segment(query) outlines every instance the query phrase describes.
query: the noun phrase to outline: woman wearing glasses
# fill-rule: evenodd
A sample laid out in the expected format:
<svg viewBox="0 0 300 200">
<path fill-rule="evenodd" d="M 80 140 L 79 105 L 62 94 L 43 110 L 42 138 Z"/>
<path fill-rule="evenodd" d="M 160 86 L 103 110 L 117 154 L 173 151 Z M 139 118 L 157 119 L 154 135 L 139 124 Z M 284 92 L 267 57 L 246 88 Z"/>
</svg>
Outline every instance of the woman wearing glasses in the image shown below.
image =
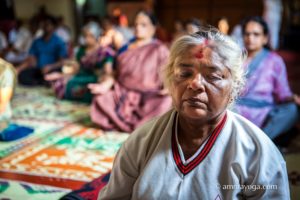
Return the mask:
<svg viewBox="0 0 300 200">
<path fill-rule="evenodd" d="M 272 139 L 289 130 L 293 126 L 297 119 L 297 107 L 294 101 L 293 95 L 288 83 L 287 76 L 286 67 L 281 57 L 275 53 L 269 50 L 268 46 L 269 34 L 269 30 L 265 21 L 260 17 L 251 17 L 246 19 L 242 25 L 242 30 L 244 42 L 244 45 L 248 53 L 247 59 L 245 63 L 247 81 L 243 94 L 237 103 L 236 111 L 251 121 L 258 126 Z"/>
</svg>

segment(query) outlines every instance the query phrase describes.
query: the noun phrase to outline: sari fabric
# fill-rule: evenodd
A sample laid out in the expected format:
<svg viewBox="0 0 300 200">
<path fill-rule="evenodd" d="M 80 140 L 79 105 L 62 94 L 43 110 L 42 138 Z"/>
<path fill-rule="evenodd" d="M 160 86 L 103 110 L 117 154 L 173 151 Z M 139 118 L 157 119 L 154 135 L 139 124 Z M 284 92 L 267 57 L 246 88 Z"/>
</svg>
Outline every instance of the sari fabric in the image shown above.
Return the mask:
<svg viewBox="0 0 300 200">
<path fill-rule="evenodd" d="M 237 102 L 235 109 L 237 112 L 258 126 L 263 127 L 265 121 L 270 111 L 277 105 L 284 102 L 288 98 L 292 96 L 292 93 L 288 84 L 286 67 L 281 57 L 275 53 L 264 49 L 260 52 L 252 59 L 247 67 L 247 80 L 246 84 L 245 89 L 241 97 Z"/>
<path fill-rule="evenodd" d="M 86 53 L 85 48 L 81 47 L 78 51 L 75 58 L 79 61 L 80 65 L 80 69 L 78 73 L 71 77 L 62 78 L 54 83 L 54 89 L 57 97 L 72 100 L 84 102 L 89 103 L 92 101 L 92 95 L 87 87 L 88 83 L 97 83 L 98 79 L 101 74 L 102 69 L 105 63 L 112 62 L 114 58 L 115 52 L 111 48 L 107 47 L 103 48 L 102 46 L 95 51 L 90 53 Z"/>
<path fill-rule="evenodd" d="M 151 43 L 134 49 L 128 49 L 121 53 L 119 55 L 117 59 L 117 73 L 116 80 L 111 90 L 105 94 L 95 96 L 91 108 L 91 117 L 93 122 L 97 124 L 102 128 L 106 130 L 116 130 L 130 132 L 136 128 L 140 124 L 148 120 L 153 117 L 165 112 L 171 107 L 171 98 L 167 95 L 162 95 L 161 92 L 162 88 L 161 73 L 162 66 L 166 63 L 169 52 L 167 48 L 158 40 L 153 40 Z"/>
</svg>

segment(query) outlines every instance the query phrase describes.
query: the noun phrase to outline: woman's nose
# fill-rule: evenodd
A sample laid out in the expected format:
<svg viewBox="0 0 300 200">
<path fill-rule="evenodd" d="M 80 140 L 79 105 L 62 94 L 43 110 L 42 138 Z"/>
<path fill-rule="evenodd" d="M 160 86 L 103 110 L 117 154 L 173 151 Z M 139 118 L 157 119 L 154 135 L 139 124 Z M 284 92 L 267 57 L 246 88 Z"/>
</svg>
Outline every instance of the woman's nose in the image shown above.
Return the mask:
<svg viewBox="0 0 300 200">
<path fill-rule="evenodd" d="M 191 80 L 191 81 L 189 85 L 189 88 L 193 90 L 200 90 L 198 89 L 204 90 L 203 79 L 202 75 L 199 73 Z"/>
</svg>

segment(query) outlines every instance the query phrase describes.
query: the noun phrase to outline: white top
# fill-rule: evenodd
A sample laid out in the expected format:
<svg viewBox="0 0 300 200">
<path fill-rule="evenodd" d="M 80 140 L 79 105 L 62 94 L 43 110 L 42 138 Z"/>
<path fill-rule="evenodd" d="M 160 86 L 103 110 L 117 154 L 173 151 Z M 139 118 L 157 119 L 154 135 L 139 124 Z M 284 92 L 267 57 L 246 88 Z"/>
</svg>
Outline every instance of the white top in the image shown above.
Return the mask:
<svg viewBox="0 0 300 200">
<path fill-rule="evenodd" d="M 14 46 L 18 51 L 27 53 L 29 50 L 31 46 L 32 42 L 32 36 L 29 30 L 25 27 L 20 27 L 19 30 L 14 30 L 16 29 L 11 30 L 9 34 L 9 39 L 11 43 L 13 43 Z"/>
<path fill-rule="evenodd" d="M 56 30 L 55 32 L 57 36 L 59 36 L 65 43 L 69 43 L 71 40 L 71 34 L 68 28 L 64 26 L 59 26 Z"/>
<path fill-rule="evenodd" d="M 241 116 L 227 110 L 227 114 L 212 133 L 205 143 L 200 148 L 200 152 L 196 152 L 193 158 L 184 163 L 176 139 L 176 117 L 177 113 L 174 109 L 161 116 L 152 120 L 136 130 L 132 134 L 122 146 L 117 154 L 109 182 L 100 192 L 98 199 L 141 199 L 145 200 L 152 199 L 176 199 L 180 200 L 193 199 L 267 199 L 290 199 L 286 165 L 279 151 L 269 138 L 257 127 L 249 121 Z"/>
</svg>

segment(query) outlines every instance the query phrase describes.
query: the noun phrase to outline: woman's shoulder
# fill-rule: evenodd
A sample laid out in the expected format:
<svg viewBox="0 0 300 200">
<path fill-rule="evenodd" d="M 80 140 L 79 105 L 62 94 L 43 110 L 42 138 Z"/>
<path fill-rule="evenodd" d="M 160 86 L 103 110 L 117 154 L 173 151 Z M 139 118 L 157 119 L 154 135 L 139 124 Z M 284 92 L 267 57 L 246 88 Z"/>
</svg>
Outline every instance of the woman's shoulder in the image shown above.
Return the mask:
<svg viewBox="0 0 300 200">
<path fill-rule="evenodd" d="M 248 120 L 242 116 L 236 113 L 230 111 L 226 112 L 228 113 L 230 120 L 230 127 L 235 137 L 234 139 L 238 146 L 243 146 L 244 148 L 247 152 L 251 152 L 255 154 L 266 154 L 264 155 L 271 153 L 274 155 L 281 157 L 281 155 L 278 149 L 269 137 L 258 127 Z"/>
<path fill-rule="evenodd" d="M 240 160 L 241 166 L 247 167 L 250 163 L 255 163 L 256 169 L 257 170 L 261 169 L 263 171 L 269 168 L 273 168 L 273 170 L 281 170 L 281 168 L 285 163 L 284 159 L 282 155 L 279 150 L 267 135 L 259 128 L 251 122 L 242 116 L 238 114 L 232 112 L 228 112 L 230 120 L 230 129 L 231 133 L 229 137 L 228 142 L 227 152 L 235 152 L 232 155 L 234 158 Z M 241 161 L 240 158 L 244 158 Z"/>
<path fill-rule="evenodd" d="M 242 136 L 245 138 L 250 139 L 252 140 L 256 138 L 258 139 L 269 140 L 268 138 L 262 130 L 250 121 L 241 115 L 237 113 L 231 111 L 227 111 L 231 124 L 235 131 L 236 130 L 239 137 Z"/>
<path fill-rule="evenodd" d="M 163 49 L 167 49 L 168 51 L 168 49 L 167 45 L 160 40 L 155 38 L 155 40 L 154 38 L 152 44 L 158 47 L 159 48 Z"/>
<path fill-rule="evenodd" d="M 284 63 L 283 59 L 277 52 L 273 51 L 269 51 L 269 53 L 268 60 L 274 62 L 272 63 L 277 64 L 284 65 Z"/>
<path fill-rule="evenodd" d="M 1 73 L 10 74 L 15 74 L 15 70 L 14 66 L 10 63 L 0 58 Z"/>
<path fill-rule="evenodd" d="M 164 59 L 167 57 L 168 57 L 169 53 L 169 50 L 167 46 L 161 41 L 157 39 L 154 39 L 154 42 L 153 40 L 152 44 L 156 50 L 158 55 Z"/>
<path fill-rule="evenodd" d="M 127 140 L 126 139 L 125 145 L 127 149 L 130 149 L 134 148 L 134 150 L 143 149 L 147 149 L 147 146 L 152 145 L 156 145 L 157 141 L 159 141 L 162 136 L 169 130 L 173 121 L 173 117 L 175 113 L 173 109 L 160 116 L 154 118 L 139 127 L 131 134 Z"/>
</svg>

